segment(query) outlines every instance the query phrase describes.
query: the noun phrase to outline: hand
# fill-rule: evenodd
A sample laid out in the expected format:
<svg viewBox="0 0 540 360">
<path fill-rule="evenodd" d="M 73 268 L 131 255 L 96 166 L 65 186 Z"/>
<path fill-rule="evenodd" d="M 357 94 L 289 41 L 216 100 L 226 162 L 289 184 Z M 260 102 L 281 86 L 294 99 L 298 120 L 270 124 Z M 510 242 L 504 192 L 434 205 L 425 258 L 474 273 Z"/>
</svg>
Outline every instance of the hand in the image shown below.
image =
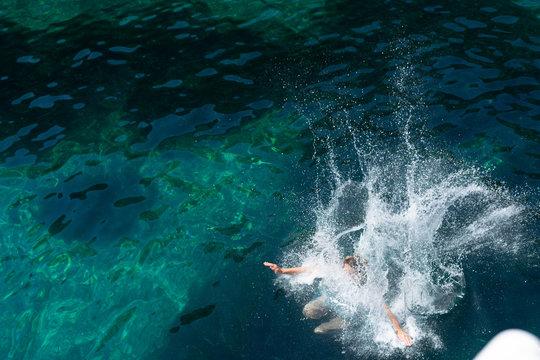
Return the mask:
<svg viewBox="0 0 540 360">
<path fill-rule="evenodd" d="M 281 268 L 277 265 L 272 263 L 266 262 L 263 263 L 263 264 L 268 267 L 277 274 L 282 274 L 284 273 L 282 268 Z"/>
<path fill-rule="evenodd" d="M 411 337 L 402 330 L 397 330 L 397 335 L 398 339 L 402 342 L 407 346 L 411 346 L 413 343 Z"/>
<path fill-rule="evenodd" d="M 404 332 L 400 326 L 397 319 L 396 318 L 385 303 L 383 303 L 383 306 L 387 312 L 388 315 L 396 331 L 397 336 L 399 340 L 405 344 L 407 346 L 411 346 L 413 342 L 409 335 Z"/>
</svg>

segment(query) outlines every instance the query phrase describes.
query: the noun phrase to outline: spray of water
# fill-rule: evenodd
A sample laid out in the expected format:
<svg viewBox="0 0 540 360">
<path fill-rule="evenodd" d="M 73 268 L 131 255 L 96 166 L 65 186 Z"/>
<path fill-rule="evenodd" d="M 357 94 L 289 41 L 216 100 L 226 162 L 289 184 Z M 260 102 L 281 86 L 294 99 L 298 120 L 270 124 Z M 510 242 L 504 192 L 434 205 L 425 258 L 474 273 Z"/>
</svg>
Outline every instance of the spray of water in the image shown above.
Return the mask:
<svg viewBox="0 0 540 360">
<path fill-rule="evenodd" d="M 289 250 L 284 257 L 285 264 L 298 266 L 298 262 L 317 270 L 286 279 L 290 291 L 299 294 L 316 278 L 320 278 L 315 295 L 322 293 L 327 296 L 326 305 L 347 322 L 347 327 L 341 332 L 340 339 L 350 349 L 364 355 L 369 354 L 386 356 L 403 349 L 382 306 L 383 302 L 390 307 L 407 333 L 418 343 L 425 343 L 436 348 L 444 345 L 444 341 L 437 335 L 433 321 L 434 315 L 445 314 L 458 305 L 465 292 L 465 279 L 462 265 L 464 260 L 484 249 L 506 252 L 515 251 L 519 240 L 516 234 L 516 218 L 524 209 L 502 190 L 484 184 L 477 170 L 455 164 L 439 155 L 428 155 L 416 148 L 412 139 L 411 124 L 418 122 L 422 106 L 406 100 L 400 93 L 408 91 L 404 79 L 411 77 L 405 65 L 395 74 L 394 86 L 397 102 L 395 120 L 400 126 L 401 142 L 391 148 L 384 143 L 377 145 L 354 131 L 350 123 L 361 119 L 349 119 L 344 123 L 351 138 L 345 150 L 337 148 L 328 137 L 319 137 L 314 140 L 325 144 L 324 175 L 318 175 L 316 194 L 315 227 L 307 246 Z M 342 268 L 342 258 L 354 254 L 359 254 L 368 261 L 366 285 L 358 286 Z M 356 153 L 356 166 L 340 169 L 338 152 L 344 151 Z M 514 235 L 511 242 L 505 235 L 512 231 Z M 305 302 L 306 296 L 297 296 Z"/>
<path fill-rule="evenodd" d="M 417 342 L 423 341 L 440 348 L 443 344 L 430 323 L 434 315 L 449 313 L 459 303 L 465 292 L 465 281 L 462 265 L 463 260 L 485 249 L 514 252 L 519 241 L 514 235 L 511 239 L 506 236 L 516 225 L 516 218 L 524 209 L 518 204 L 514 203 L 500 190 L 490 188 L 479 181 L 475 171 L 458 169 L 442 160 L 417 157 L 413 162 L 402 162 L 410 158 L 396 156 L 385 164 L 364 164 L 367 170 L 361 182 L 348 179 L 346 175 L 335 173 L 334 187 L 325 203 L 322 199 L 316 209 L 316 227 L 307 247 L 292 250 L 285 257 L 289 263 L 301 261 L 303 265 L 317 270 L 288 280 L 291 291 L 301 291 L 303 284 L 310 283 L 316 278 L 321 278 L 317 291 L 327 295 L 327 305 L 350 325 L 341 333 L 341 341 L 362 354 L 373 353 L 386 355 L 402 348 L 382 307 L 384 301 L 398 317 L 403 327 Z M 368 261 L 366 285 L 358 286 L 342 268 L 342 258 L 352 254 L 359 254 Z"/>
</svg>

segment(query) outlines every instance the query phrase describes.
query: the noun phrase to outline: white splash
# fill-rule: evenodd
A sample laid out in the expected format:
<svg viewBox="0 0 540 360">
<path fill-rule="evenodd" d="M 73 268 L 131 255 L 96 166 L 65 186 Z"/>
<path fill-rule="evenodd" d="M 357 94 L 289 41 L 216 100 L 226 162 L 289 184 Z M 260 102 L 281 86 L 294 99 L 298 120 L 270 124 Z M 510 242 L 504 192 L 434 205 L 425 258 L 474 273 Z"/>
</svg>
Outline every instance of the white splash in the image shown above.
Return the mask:
<svg viewBox="0 0 540 360">
<path fill-rule="evenodd" d="M 350 324 L 342 333 L 340 338 L 347 346 L 361 353 L 385 355 L 403 349 L 382 306 L 384 301 L 397 317 L 405 331 L 417 342 L 423 340 L 435 348 L 443 346 L 443 342 L 430 324 L 433 315 L 447 314 L 459 303 L 465 292 L 465 280 L 461 261 L 484 247 L 493 248 L 494 242 L 507 243 L 500 235 L 514 225 L 514 220 L 523 210 L 519 204 L 511 203 L 500 189 L 491 189 L 480 182 L 474 171 L 459 170 L 440 159 L 424 159 L 417 156 L 412 164 L 406 162 L 410 157 L 395 157 L 384 165 L 364 164 L 367 173 L 360 182 L 347 179 L 347 174 L 338 174 L 334 167 L 334 187 L 326 202 L 320 200 L 316 211 L 316 229 L 311 237 L 309 246 L 289 250 L 285 257 L 287 263 L 291 265 L 295 261 L 314 270 L 297 277 L 290 277 L 289 289 L 293 292 L 302 292 L 302 284 L 312 283 L 314 279 L 321 278 L 316 293 L 324 293 L 332 310 Z M 367 283 L 360 288 L 342 268 L 342 258 L 357 253 L 368 260 Z M 310 300 L 304 296 L 301 301 Z"/>
<path fill-rule="evenodd" d="M 461 302 L 466 290 L 462 261 L 487 249 L 506 252 L 517 252 L 519 247 L 519 236 L 511 238 L 505 235 L 519 233 L 517 217 L 525 211 L 504 189 L 491 187 L 483 183 L 477 171 L 455 164 L 436 151 L 417 150 L 423 134 L 416 125 L 422 121 L 425 111 L 412 66 L 406 62 L 394 73 L 390 95 L 397 102 L 393 124 L 401 134 L 401 138 L 377 140 L 379 135 L 355 130 L 354 120 L 349 119 L 344 109 L 344 118 L 319 135 L 313 126 L 315 159 L 319 169 L 316 175 L 316 226 L 306 245 L 287 249 L 282 260 L 285 266 L 301 265 L 314 270 L 297 277 L 290 277 L 283 283 L 298 300 L 307 302 L 306 288 L 314 292 L 313 296 L 325 294 L 334 313 L 346 320 L 349 325 L 341 334 L 340 339 L 345 346 L 363 356 L 387 356 L 405 348 L 399 341 L 382 305 L 386 303 L 415 343 L 421 342 L 435 348 L 443 348 L 444 342 L 436 332 L 433 322 L 437 315 L 449 313 Z M 368 261 L 366 284 L 359 288 L 342 268 L 343 257 L 358 253 Z M 349 141 L 340 141 L 342 148 L 334 144 L 328 131 L 335 131 L 338 137 L 348 132 Z M 349 160 L 356 154 L 355 165 L 339 166 L 340 154 Z M 413 345 L 413 349 L 403 355 L 407 356 L 423 350 Z M 320 277 L 316 290 L 307 286 Z M 316 145 L 322 145 L 325 151 L 318 155 Z"/>
</svg>

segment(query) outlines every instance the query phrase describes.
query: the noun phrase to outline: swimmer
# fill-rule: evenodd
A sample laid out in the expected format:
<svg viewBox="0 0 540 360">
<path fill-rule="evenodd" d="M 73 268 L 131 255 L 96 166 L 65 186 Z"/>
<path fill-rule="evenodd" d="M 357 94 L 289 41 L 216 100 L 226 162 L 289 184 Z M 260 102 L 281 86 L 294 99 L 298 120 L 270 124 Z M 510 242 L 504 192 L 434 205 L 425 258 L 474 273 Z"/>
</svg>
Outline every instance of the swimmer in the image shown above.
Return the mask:
<svg viewBox="0 0 540 360">
<path fill-rule="evenodd" d="M 347 256 L 343 261 L 343 269 L 354 278 L 355 282 L 360 286 L 364 285 L 366 281 L 366 273 L 364 269 L 367 264 L 366 260 L 362 259 L 358 254 L 354 256 Z M 323 295 L 305 305 L 303 311 L 305 316 L 312 319 L 319 319 L 329 313 L 329 309 L 324 305 L 327 298 Z M 397 319 L 384 302 L 383 306 L 396 332 L 398 339 L 407 346 L 411 346 L 413 342 L 410 336 L 402 330 Z M 323 334 L 335 330 L 343 329 L 346 325 L 344 320 L 338 317 L 334 317 L 329 321 L 322 324 L 315 328 L 314 332 Z M 265 262 L 263 263 L 276 274 L 297 275 L 311 269 L 307 267 L 283 268 L 273 263 Z"/>
</svg>

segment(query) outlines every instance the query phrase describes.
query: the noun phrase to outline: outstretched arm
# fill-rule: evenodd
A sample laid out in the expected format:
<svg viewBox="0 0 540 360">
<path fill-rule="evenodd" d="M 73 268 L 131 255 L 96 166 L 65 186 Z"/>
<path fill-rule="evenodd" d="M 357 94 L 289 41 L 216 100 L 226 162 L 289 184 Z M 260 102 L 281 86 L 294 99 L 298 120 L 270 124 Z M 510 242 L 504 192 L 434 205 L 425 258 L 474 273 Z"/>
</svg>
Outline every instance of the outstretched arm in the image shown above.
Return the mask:
<svg viewBox="0 0 540 360">
<path fill-rule="evenodd" d="M 275 264 L 267 262 L 264 262 L 264 265 L 268 267 L 277 274 L 285 274 L 294 275 L 299 274 L 307 270 L 307 268 L 305 267 L 286 268 L 282 268 Z"/>
<path fill-rule="evenodd" d="M 387 312 L 387 314 L 391 321 L 395 329 L 398 339 L 403 342 L 406 346 L 411 346 L 413 342 L 409 335 L 404 332 L 393 313 L 392 313 L 385 303 L 383 303 L 383 306 Z"/>
</svg>

